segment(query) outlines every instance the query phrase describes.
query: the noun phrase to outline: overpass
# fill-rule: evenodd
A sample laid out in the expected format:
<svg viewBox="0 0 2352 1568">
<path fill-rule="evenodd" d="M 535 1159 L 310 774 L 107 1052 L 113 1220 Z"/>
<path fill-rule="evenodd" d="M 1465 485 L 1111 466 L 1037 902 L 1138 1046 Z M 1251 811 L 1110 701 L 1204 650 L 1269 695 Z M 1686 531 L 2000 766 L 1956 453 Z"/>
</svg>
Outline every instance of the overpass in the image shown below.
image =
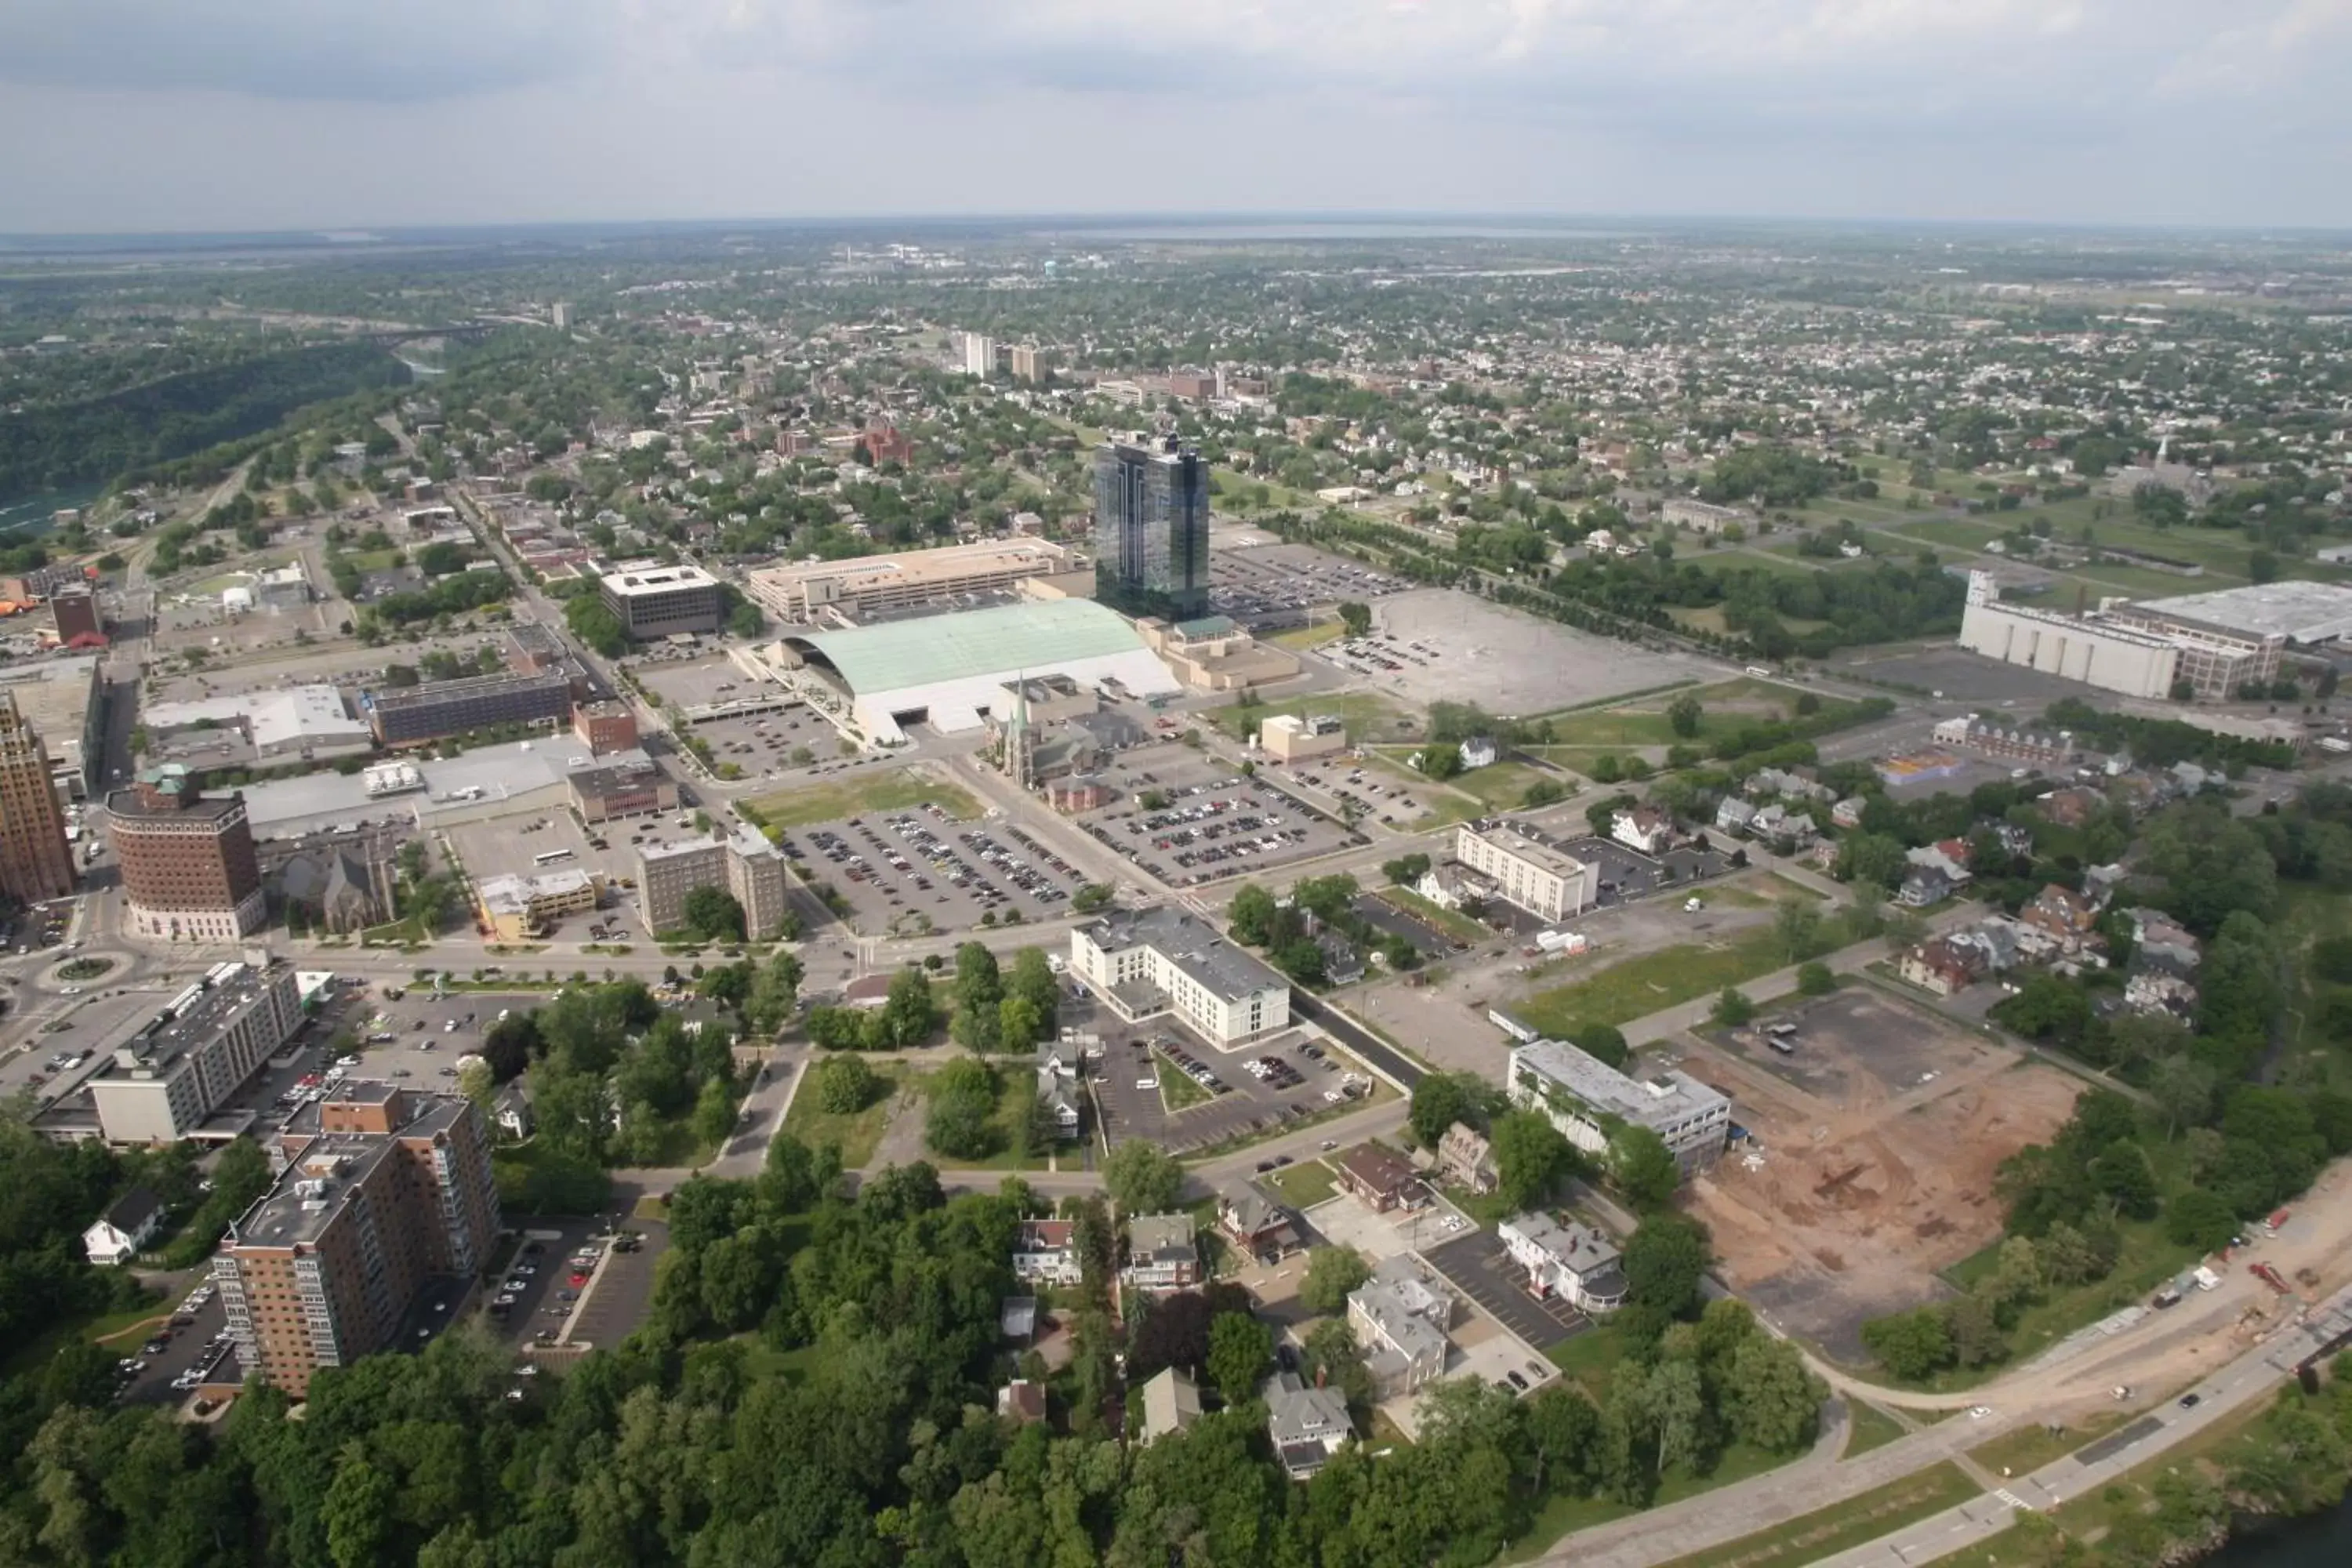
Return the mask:
<svg viewBox="0 0 2352 1568">
<path fill-rule="evenodd" d="M 388 348 L 405 342 L 432 338 L 478 342 L 498 329 L 501 323 L 478 321 L 437 327 L 417 327 L 370 331 L 358 334 L 358 340 Z"/>
</svg>

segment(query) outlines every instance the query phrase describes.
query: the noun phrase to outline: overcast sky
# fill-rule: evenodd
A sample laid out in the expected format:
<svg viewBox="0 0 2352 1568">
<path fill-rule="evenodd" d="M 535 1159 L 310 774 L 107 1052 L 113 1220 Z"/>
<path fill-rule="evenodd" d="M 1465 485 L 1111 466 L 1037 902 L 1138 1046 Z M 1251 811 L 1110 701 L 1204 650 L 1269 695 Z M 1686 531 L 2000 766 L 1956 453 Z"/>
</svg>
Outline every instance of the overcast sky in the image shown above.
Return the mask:
<svg viewBox="0 0 2352 1568">
<path fill-rule="evenodd" d="M 342 227 L 400 224 L 932 214 L 1249 211 L 1713 214 L 2176 224 L 2352 226 L 2352 0 L 0 0 L 0 232 Z"/>
</svg>

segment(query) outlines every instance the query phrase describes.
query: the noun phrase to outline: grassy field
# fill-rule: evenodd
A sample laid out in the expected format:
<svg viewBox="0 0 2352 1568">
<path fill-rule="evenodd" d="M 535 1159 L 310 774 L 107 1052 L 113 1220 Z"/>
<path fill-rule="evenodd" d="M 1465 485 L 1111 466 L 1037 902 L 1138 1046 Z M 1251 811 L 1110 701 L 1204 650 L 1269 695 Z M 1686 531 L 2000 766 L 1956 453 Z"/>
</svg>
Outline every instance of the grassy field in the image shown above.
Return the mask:
<svg viewBox="0 0 2352 1568">
<path fill-rule="evenodd" d="M 1354 743 L 1418 735 L 1423 731 L 1420 721 L 1383 698 L 1370 693 L 1334 693 L 1243 707 L 1235 705 L 1216 710 L 1207 717 L 1221 730 L 1235 738 L 1255 731 L 1266 719 L 1279 715 L 1338 716 L 1346 726 L 1349 741 Z"/>
<path fill-rule="evenodd" d="M 1529 785 L 1552 776 L 1525 763 L 1505 762 L 1458 775 L 1450 782 L 1458 789 L 1476 797 L 1496 810 L 1517 809 Z M 1573 793 L 1573 784 L 1554 779 Z"/>
<path fill-rule="evenodd" d="M 1744 931 L 1719 944 L 1682 944 L 1616 963 L 1576 982 L 1539 992 L 1511 1005 L 1514 1011 L 1549 1037 L 1563 1037 L 1586 1024 L 1614 1026 L 1745 983 L 1784 966 L 1785 954 L 1769 926 Z"/>
<path fill-rule="evenodd" d="M 1268 1174 L 1265 1179 L 1295 1208 L 1303 1209 L 1323 1202 L 1333 1196 L 1336 1191 L 1336 1174 L 1330 1167 L 1319 1160 L 1297 1163 Z"/>
<path fill-rule="evenodd" d="M 1528 1533 L 1508 1549 L 1501 1560 L 1507 1563 L 1527 1562 L 1541 1554 L 1566 1534 L 1623 1518 L 1638 1511 L 1626 1505 L 1599 1499 L 1554 1497 L 1539 1510 Z M 1679 1468 L 1667 1474 L 1659 1485 L 1652 1507 L 1665 1507 L 1765 1473 L 1787 1462 L 1789 1458 L 1767 1453 L 1736 1443 L 1720 1454 L 1713 1470 L 1699 1476 Z"/>
<path fill-rule="evenodd" d="M 1851 1459 L 1900 1438 L 1906 1431 L 1894 1417 L 1874 1406 L 1849 1398 L 1847 1404 L 1853 1428 L 1841 1459 Z"/>
<path fill-rule="evenodd" d="M 1682 692 L 1653 694 L 1615 707 L 1549 715 L 1557 745 L 1570 747 L 1662 747 L 1678 743 L 1698 743 L 1765 718 L 1786 719 L 1800 693 L 1780 684 L 1744 677 Z M 1683 694 L 1697 700 L 1702 709 L 1698 735 L 1694 739 L 1675 735 L 1664 711 L 1669 704 Z M 1824 701 L 1825 710 L 1835 710 L 1833 702 Z"/>
<path fill-rule="evenodd" d="M 1207 1101 L 1212 1098 L 1209 1091 L 1178 1068 L 1174 1062 L 1161 1052 L 1155 1050 L 1150 1053 L 1164 1108 L 1171 1114 Z"/>
<path fill-rule="evenodd" d="M 1987 1469 L 2004 1476 L 2029 1474 L 2100 1436 L 2122 1422 L 2122 1412 L 2106 1411 L 2074 1426 L 2061 1426 L 2055 1431 L 2035 1423 L 1993 1439 L 1969 1451 L 1969 1458 Z"/>
<path fill-rule="evenodd" d="M 1296 651 L 1309 650 L 1342 638 L 1346 634 L 1344 624 L 1335 620 L 1321 624 L 1274 633 L 1263 639 L 1276 646 Z"/>
<path fill-rule="evenodd" d="M 1827 1558 L 1933 1516 L 1980 1494 L 1981 1489 L 1956 1466 L 1948 1462 L 1811 1513 L 1712 1549 L 1672 1561 L 1667 1568 L 1793 1568 Z"/>
<path fill-rule="evenodd" d="M 872 1160 L 900 1090 L 909 1079 L 908 1069 L 888 1065 L 873 1065 L 879 1080 L 875 1097 L 860 1111 L 834 1114 L 821 1110 L 814 1084 L 804 1081 L 795 1094 L 781 1131 L 812 1148 L 830 1142 L 839 1146 L 844 1168 L 855 1170 Z M 821 1058 L 808 1068 L 813 1076 L 824 1058 Z"/>
<path fill-rule="evenodd" d="M 980 805 L 969 793 L 955 785 L 935 781 L 919 773 L 902 769 L 855 776 L 840 782 L 761 796 L 748 802 L 768 826 L 787 830 L 874 812 L 897 810 L 933 803 L 957 820 L 969 820 L 981 815 Z"/>
<path fill-rule="evenodd" d="M 1376 896 L 1428 921 L 1455 940 L 1475 944 L 1496 934 L 1479 922 L 1456 911 L 1449 910 L 1406 888 L 1391 886 L 1376 889 Z"/>
<path fill-rule="evenodd" d="M 1624 1335 L 1605 1322 L 1551 1347 L 1545 1355 L 1597 1404 L 1603 1401 L 1613 1372 L 1625 1357 L 1626 1343 Z"/>
</svg>

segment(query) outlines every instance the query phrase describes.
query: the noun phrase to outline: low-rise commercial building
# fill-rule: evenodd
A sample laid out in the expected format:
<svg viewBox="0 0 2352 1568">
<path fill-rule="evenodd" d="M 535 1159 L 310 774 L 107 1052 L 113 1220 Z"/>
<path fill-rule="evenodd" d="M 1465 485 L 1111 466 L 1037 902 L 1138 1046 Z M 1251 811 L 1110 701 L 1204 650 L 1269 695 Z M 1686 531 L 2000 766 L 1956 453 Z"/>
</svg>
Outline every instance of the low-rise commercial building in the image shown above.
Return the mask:
<svg viewBox="0 0 2352 1568">
<path fill-rule="evenodd" d="M 408 745 L 510 724 L 557 726 L 569 724 L 573 708 L 571 678 L 559 669 L 537 672 L 500 674 L 425 683 L 413 688 L 367 689 L 361 695 L 360 705 L 378 742 L 387 745 Z"/>
<path fill-rule="evenodd" d="M 688 895 L 701 888 L 723 888 L 742 908 L 748 937 L 764 940 L 782 931 L 788 915 L 788 876 L 782 853 L 757 829 L 740 824 L 724 837 L 647 845 L 638 850 L 637 878 L 641 911 L 648 931 L 659 934 L 682 925 Z"/>
<path fill-rule="evenodd" d="M 1171 1013 L 1214 1045 L 1226 1046 L 1286 1026 L 1291 1014 L 1288 983 L 1276 972 L 1192 914 L 1169 905 L 1115 914 L 1076 929 L 1071 933 L 1071 968 L 1127 1023 Z"/>
<path fill-rule="evenodd" d="M 1149 616 L 1136 621 L 1136 632 L 1188 689 L 1204 692 L 1232 691 L 1288 680 L 1301 672 L 1301 660 L 1286 650 L 1261 641 L 1226 616 L 1210 616 L 1171 622 Z"/>
<path fill-rule="evenodd" d="M 1455 857 L 1463 865 L 1488 879 L 1501 898 L 1545 921 L 1559 921 L 1580 913 L 1595 900 L 1597 879 L 1594 868 L 1514 824 L 1498 822 L 1461 825 L 1457 832 Z"/>
<path fill-rule="evenodd" d="M 1752 520 L 1750 514 L 1736 507 L 1724 506 L 1687 498 L 1674 498 L 1666 500 L 1661 510 L 1661 519 L 1666 525 L 1685 528 L 1704 534 L 1720 534 L 1732 526 L 1746 527 Z"/>
<path fill-rule="evenodd" d="M 1052 541 L 1023 537 L 885 554 L 756 569 L 746 575 L 749 595 L 784 622 L 811 625 L 829 616 L 854 622 L 882 614 L 955 602 L 971 595 L 1009 591 L 1032 579 L 1057 576 L 1071 571 L 1070 552 Z"/>
<path fill-rule="evenodd" d="M 488 1258 L 501 1222 L 485 1124 L 479 1110 L 461 1097 L 413 1096 L 390 1083 L 353 1082 L 308 1108 L 281 1139 L 287 1166 L 273 1188 L 234 1223 L 213 1266 L 233 1344 L 247 1381 L 270 1384 L 299 1398 L 318 1368 L 344 1365 L 398 1342 L 419 1303 L 436 1291 L 453 1308 Z M 427 1335 L 451 1314 L 427 1314 L 418 1331 Z"/>
<path fill-rule="evenodd" d="M 89 1083 L 103 1139 L 117 1145 L 172 1143 L 194 1135 L 300 1026 L 302 1018 L 294 965 L 256 951 L 241 961 L 217 964 L 111 1049 L 110 1061 Z"/>
<path fill-rule="evenodd" d="M 674 810 L 679 803 L 676 781 L 650 759 L 640 754 L 605 766 L 579 770 L 566 776 L 573 801 L 584 822 L 591 823 Z"/>
<path fill-rule="evenodd" d="M 1344 722 L 1336 716 L 1277 715 L 1264 721 L 1259 730 L 1258 743 L 1275 761 L 1286 764 L 1333 754 L 1345 750 L 1349 744 Z"/>
<path fill-rule="evenodd" d="M 725 619 L 725 598 L 720 583 L 701 568 L 688 564 L 668 566 L 640 563 L 626 565 L 600 580 L 601 597 L 633 640 L 646 640 L 684 634 L 708 634 L 719 630 Z"/>
<path fill-rule="evenodd" d="M 499 942 L 517 942 L 544 934 L 566 915 L 597 909 L 604 885 L 602 878 L 577 868 L 524 876 L 509 874 L 485 879 L 476 884 L 478 912 L 484 929 Z"/>
<path fill-rule="evenodd" d="M 1647 1128 L 1659 1135 L 1686 1173 L 1709 1164 L 1720 1154 L 1729 1136 L 1732 1103 L 1727 1097 L 1678 1069 L 1666 1068 L 1637 1080 L 1570 1044 L 1542 1039 L 1512 1050 L 1506 1089 L 1513 1104 L 1542 1113 L 1576 1147 L 1594 1154 L 1607 1152 L 1612 1129 L 1622 1124 Z"/>
<path fill-rule="evenodd" d="M 591 755 L 601 756 L 632 751 L 638 746 L 638 730 L 633 710 L 624 702 L 607 700 L 577 704 L 572 716 L 574 735 L 589 748 Z"/>
</svg>

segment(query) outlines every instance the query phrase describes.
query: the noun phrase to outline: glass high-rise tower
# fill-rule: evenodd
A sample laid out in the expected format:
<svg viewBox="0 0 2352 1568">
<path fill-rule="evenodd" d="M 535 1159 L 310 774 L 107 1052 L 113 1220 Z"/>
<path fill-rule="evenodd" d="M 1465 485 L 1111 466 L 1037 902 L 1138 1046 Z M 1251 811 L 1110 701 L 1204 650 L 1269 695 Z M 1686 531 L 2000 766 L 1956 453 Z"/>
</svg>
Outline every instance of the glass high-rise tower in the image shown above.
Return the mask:
<svg viewBox="0 0 2352 1568">
<path fill-rule="evenodd" d="M 1210 577 L 1208 468 L 1197 454 L 1171 438 L 1157 446 L 1138 442 L 1108 441 L 1097 451 L 1096 473 L 1096 549 L 1097 598 L 1125 613 L 1188 620 L 1207 614 Z"/>
</svg>

